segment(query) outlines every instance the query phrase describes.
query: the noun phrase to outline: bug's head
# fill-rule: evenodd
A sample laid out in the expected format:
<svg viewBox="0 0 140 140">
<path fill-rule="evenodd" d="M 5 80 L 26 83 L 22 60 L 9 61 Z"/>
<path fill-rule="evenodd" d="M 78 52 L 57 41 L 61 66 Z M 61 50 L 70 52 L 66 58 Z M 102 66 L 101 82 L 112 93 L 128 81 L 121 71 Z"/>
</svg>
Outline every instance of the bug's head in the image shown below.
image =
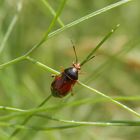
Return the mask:
<svg viewBox="0 0 140 140">
<path fill-rule="evenodd" d="M 81 63 L 74 63 L 74 61 L 72 66 L 76 68 L 78 70 L 80 70 L 81 69 L 80 64 Z"/>
</svg>

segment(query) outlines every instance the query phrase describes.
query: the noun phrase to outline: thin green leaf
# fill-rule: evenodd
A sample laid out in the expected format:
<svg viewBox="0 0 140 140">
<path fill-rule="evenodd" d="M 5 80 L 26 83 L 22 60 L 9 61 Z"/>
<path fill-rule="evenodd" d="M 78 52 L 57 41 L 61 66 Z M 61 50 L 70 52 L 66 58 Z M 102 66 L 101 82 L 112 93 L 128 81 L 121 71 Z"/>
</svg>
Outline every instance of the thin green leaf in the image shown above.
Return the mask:
<svg viewBox="0 0 140 140">
<path fill-rule="evenodd" d="M 46 7 L 47 7 L 53 16 L 56 16 L 56 12 L 54 10 L 48 2 L 47 0 L 42 0 L 42 1 Z M 59 16 L 57 19 L 57 20 L 60 25 L 60 26 L 64 27 L 64 24 L 60 18 Z"/>
<path fill-rule="evenodd" d="M 105 7 L 101 9 L 91 13 L 85 16 L 81 17 L 81 18 L 74 21 L 66 25 L 62 28 L 55 30 L 57 31 L 51 32 L 48 36 L 48 38 L 54 37 L 53 36 L 58 34 L 72 27 L 77 25 L 78 24 L 91 18 L 97 15 L 101 14 L 110 10 L 117 7 L 127 3 L 131 1 L 132 0 L 122 0 L 118 2 Z"/>
<path fill-rule="evenodd" d="M 114 103 L 118 105 L 126 110 L 136 116 L 140 118 L 140 114 L 136 112 L 127 106 L 115 100 L 109 96 L 108 96 L 101 92 L 95 89 L 90 87 L 79 81 L 78 82 L 79 84 L 88 89 L 92 91 L 93 92 L 97 93 L 99 95 L 104 97 Z"/>
<path fill-rule="evenodd" d="M 40 42 L 33 46 L 25 55 L 28 56 L 29 55 L 40 46 L 48 39 L 48 36 L 50 32 L 54 26 L 57 20 L 57 19 L 60 15 L 64 7 L 67 0 L 63 0 L 60 5 L 60 7 L 59 7 L 55 17 L 53 19 L 51 23 L 48 28 L 48 29 L 45 34 L 42 38 Z"/>
<path fill-rule="evenodd" d="M 81 63 L 80 65 L 82 66 L 83 65 L 90 59 L 93 55 L 102 45 L 114 32 L 118 29 L 119 25 L 120 24 L 116 25 L 116 27 L 111 30 L 100 42 L 89 54 Z"/>
</svg>

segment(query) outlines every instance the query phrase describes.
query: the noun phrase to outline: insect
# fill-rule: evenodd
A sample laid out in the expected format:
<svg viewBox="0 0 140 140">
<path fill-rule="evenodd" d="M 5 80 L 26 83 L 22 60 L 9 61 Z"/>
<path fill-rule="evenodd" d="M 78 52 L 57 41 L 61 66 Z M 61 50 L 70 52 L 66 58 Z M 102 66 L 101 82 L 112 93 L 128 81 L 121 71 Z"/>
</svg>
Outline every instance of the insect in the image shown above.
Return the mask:
<svg viewBox="0 0 140 140">
<path fill-rule="evenodd" d="M 82 63 L 78 63 L 78 58 L 76 52 L 75 47 L 73 44 L 73 48 L 75 56 L 75 62 L 73 62 L 72 66 L 65 69 L 64 70 L 60 75 L 56 75 L 54 80 L 51 85 L 51 92 L 54 97 L 59 97 L 61 98 L 65 96 L 70 92 L 72 93 L 72 89 L 73 87 L 76 83 L 78 79 L 79 72 L 81 68 L 82 65 L 86 63 L 86 62 L 90 60 L 94 57 L 96 56 L 87 57 L 87 59 L 85 59 Z"/>
</svg>

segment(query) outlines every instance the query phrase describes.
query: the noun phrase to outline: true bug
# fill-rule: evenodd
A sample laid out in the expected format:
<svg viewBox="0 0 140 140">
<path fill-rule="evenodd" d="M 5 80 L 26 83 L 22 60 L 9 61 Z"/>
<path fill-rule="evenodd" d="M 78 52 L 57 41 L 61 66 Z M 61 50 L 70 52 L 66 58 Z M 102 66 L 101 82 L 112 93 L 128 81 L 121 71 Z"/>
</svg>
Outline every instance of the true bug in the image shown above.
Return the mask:
<svg viewBox="0 0 140 140">
<path fill-rule="evenodd" d="M 60 75 L 55 76 L 55 78 L 51 85 L 51 91 L 53 96 L 62 98 L 63 97 L 67 95 L 71 90 L 72 93 L 72 87 L 74 86 L 78 79 L 79 72 L 81 68 L 81 66 L 94 57 L 94 56 L 89 57 L 89 59 L 87 56 L 86 61 L 85 59 L 82 63 L 78 63 L 78 59 L 77 55 L 74 44 L 73 46 L 74 53 L 75 55 L 75 59 L 76 59 L 74 63 L 73 62 L 72 66 L 65 69 L 64 70 Z"/>
</svg>

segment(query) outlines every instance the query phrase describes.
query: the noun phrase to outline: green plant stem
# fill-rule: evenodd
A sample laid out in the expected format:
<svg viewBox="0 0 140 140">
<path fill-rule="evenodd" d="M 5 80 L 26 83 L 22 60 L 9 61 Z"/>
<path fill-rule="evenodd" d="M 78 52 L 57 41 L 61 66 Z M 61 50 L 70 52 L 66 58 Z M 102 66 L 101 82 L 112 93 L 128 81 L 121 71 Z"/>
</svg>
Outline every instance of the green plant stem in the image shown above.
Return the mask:
<svg viewBox="0 0 140 140">
<path fill-rule="evenodd" d="M 32 113 L 37 114 L 43 112 L 48 112 L 56 109 L 61 108 L 65 106 L 65 107 L 68 106 L 77 106 L 75 105 L 79 104 L 77 105 L 84 104 L 90 101 L 91 103 L 91 98 L 89 99 L 86 100 L 88 101 L 82 100 L 78 101 L 75 103 L 76 102 L 61 103 L 61 104 L 48 107 L 43 107 L 27 110 L 22 110 L 20 111 L 20 109 L 16 109 L 16 110 L 13 108 L 14 111 L 20 112 L 19 113 L 12 114 L 4 116 L 2 116 L 0 117 L 0 121 L 4 121 L 9 120 L 16 117 L 25 116 L 32 114 Z M 112 96 L 112 99 L 117 100 L 128 100 L 126 101 L 131 100 L 138 100 L 137 97 L 115 97 L 113 98 Z M 93 102 L 93 103 L 105 101 L 111 101 L 107 99 L 109 98 L 107 98 L 101 97 L 103 98 L 99 98 L 98 100 L 94 98 L 93 100 L 92 98 Z M 7 107 L 6 109 L 8 109 Z M 140 97 L 139 98 L 140 100 Z M 3 110 L 3 107 L 2 108 Z"/>
<path fill-rule="evenodd" d="M 62 6 L 61 4 L 60 8 L 57 13 L 49 27 L 46 33 L 45 34 L 45 35 L 40 42 L 31 48 L 25 55 L 27 56 L 31 54 L 34 50 L 40 46 L 49 38 L 67 29 L 80 23 L 90 18 L 100 14 L 114 8 L 124 4 L 132 0 L 122 0 L 118 2 L 105 7 L 92 13 L 85 16 L 79 19 L 74 21 L 69 24 L 68 24 L 61 28 L 51 33 L 50 32 L 58 18 L 65 4 L 66 0 L 64 0 Z"/>
<path fill-rule="evenodd" d="M 100 47 L 101 47 L 104 42 L 118 29 L 119 25 L 119 24 L 115 26 L 116 27 L 112 29 L 99 43 L 89 54 L 81 63 L 81 66 L 86 63 L 89 59 L 99 48 Z M 60 73 L 49 67 L 44 65 L 45 64 L 43 64 L 32 58 L 28 56 L 27 55 L 26 59 L 39 66 L 44 69 L 53 73 L 58 74 L 56 75 L 60 74 Z"/>
<path fill-rule="evenodd" d="M 140 126 L 140 121 L 136 121 L 126 120 L 128 121 L 124 120 L 119 120 L 107 121 L 97 122 L 99 121 L 95 122 L 91 122 L 79 121 L 69 120 L 59 119 L 51 116 L 39 114 L 36 116 L 41 117 L 45 119 L 48 119 L 61 122 L 66 123 L 73 124 L 77 124 L 87 126 Z"/>
<path fill-rule="evenodd" d="M 16 108 L 4 106 L 0 106 L 0 110 L 10 111 L 19 112 L 25 112 L 26 110 Z"/>
<path fill-rule="evenodd" d="M 105 7 L 101 9 L 91 13 L 85 16 L 81 17 L 81 18 L 74 21 L 68 24 L 61 28 L 56 30 L 56 31 L 51 32 L 48 36 L 48 38 L 54 37 L 53 36 L 58 34 L 72 27 L 77 25 L 78 24 L 91 18 L 97 15 L 101 14 L 110 10 L 117 7 L 127 3 L 131 1 L 132 0 L 122 0 L 118 2 Z"/>
<path fill-rule="evenodd" d="M 17 58 L 5 63 L 0 65 L 0 70 L 8 66 L 16 63 L 26 59 L 26 56 L 19 56 L 21 57 L 17 57 Z"/>
<path fill-rule="evenodd" d="M 33 47 L 33 48 L 29 50 L 26 54 L 26 56 L 30 54 L 37 48 L 41 45 L 49 38 L 65 30 L 78 24 L 97 15 L 98 15 L 109 10 L 124 4 L 132 0 L 123 0 L 118 2 L 105 7 L 101 9 L 91 13 L 92 14 L 89 14 L 79 19 L 74 21 L 69 24 L 68 24 L 61 28 L 51 33 L 50 32 L 54 25 L 65 4 L 66 0 L 64 0 L 63 3 L 60 8 L 53 20 L 48 29 L 46 33 L 45 34 L 45 35 L 39 43 L 34 46 Z"/>
<path fill-rule="evenodd" d="M 116 27 L 111 30 L 100 42 L 95 48 L 95 49 L 92 50 L 86 58 L 82 61 L 80 65 L 82 66 L 83 65 L 88 61 L 99 48 L 100 47 L 101 47 L 104 42 L 117 30 L 120 25 L 118 25 L 120 24 L 116 25 Z"/>
<path fill-rule="evenodd" d="M 45 70 L 58 75 L 59 74 L 61 73 L 47 66 L 32 58 L 28 56 L 25 58 L 34 64 L 38 66 L 44 70 Z"/>
<path fill-rule="evenodd" d="M 60 15 L 62 11 L 67 0 L 63 0 L 60 5 L 60 7 L 59 7 L 55 17 L 53 19 L 50 25 L 49 26 L 47 31 L 39 43 L 38 43 L 29 50 L 25 55 L 28 56 L 32 53 L 34 52 L 32 51 L 34 51 L 40 46 L 48 39 L 48 35 L 54 26 L 57 20 L 57 19 Z"/>
<path fill-rule="evenodd" d="M 47 0 L 42 0 L 42 1 L 44 4 L 49 10 L 53 16 L 56 16 L 56 12 L 54 10 L 48 2 Z M 64 27 L 65 26 L 61 19 L 58 17 L 57 20 L 61 27 Z"/>
<path fill-rule="evenodd" d="M 10 127 L 18 129 L 27 130 L 41 131 L 45 131 L 56 130 L 72 128 L 76 127 L 87 126 L 98 126 L 102 127 L 103 125 L 103 127 L 107 126 L 105 127 L 110 126 L 140 126 L 140 121 L 136 121 L 122 120 L 116 121 L 118 120 L 113 121 L 109 121 L 97 122 L 90 122 L 78 121 L 62 120 L 54 119 L 50 119 L 53 120 L 59 121 L 65 123 L 69 123 L 69 125 L 54 126 L 42 127 L 38 126 L 34 127 L 32 127 L 21 125 L 17 125 L 4 122 L 0 122 L 0 126 L 3 127 Z M 46 118 L 45 119 L 48 117 L 44 115 L 41 116 Z"/>
<path fill-rule="evenodd" d="M 9 127 L 22 130 L 27 130 L 42 131 L 47 131 L 61 129 L 66 129 L 76 127 L 80 125 L 75 124 L 77 125 L 68 125 L 54 126 L 46 127 L 42 127 L 36 126 L 38 127 L 32 127 L 21 125 L 17 125 L 4 122 L 0 122 L 0 127 Z"/>
<path fill-rule="evenodd" d="M 114 103 L 118 105 L 126 110 L 131 113 L 140 118 L 140 114 L 136 112 L 130 108 L 123 104 L 115 100 L 109 96 L 108 96 L 97 90 L 90 87 L 79 81 L 78 82 L 79 84 L 88 89 L 91 90 L 91 91 L 96 93 L 99 94 L 99 95 L 104 97 Z"/>
<path fill-rule="evenodd" d="M 75 101 L 59 104 L 59 107 L 58 105 L 54 105 L 54 106 L 50 108 L 52 109 L 58 109 L 56 108 L 61 107 L 65 105 L 65 107 L 74 106 L 76 106 L 89 103 L 90 104 L 92 103 L 93 104 L 101 102 L 108 102 L 109 100 L 103 97 L 99 97 L 97 98 L 88 98 Z M 116 97 L 110 97 L 113 99 L 119 101 L 138 101 L 140 100 L 140 96 L 118 96 Z M 32 113 L 32 109 L 30 110 L 29 108 L 29 110 L 25 110 L 18 108 L 4 106 L 0 106 L 0 110 L 6 111 L 17 112 L 28 112 L 28 114 L 31 110 Z M 40 110 L 40 112 L 44 111 L 46 110 Z M 0 119 L 1 121 L 1 117 L 2 117 L 1 115 Z M 47 108 L 46 109 L 47 111 Z"/>
<path fill-rule="evenodd" d="M 34 113 L 32 113 L 28 115 L 21 124 L 22 125 L 24 125 L 33 117 Z M 36 108 L 36 109 L 42 107 L 52 96 L 53 95 L 49 95 L 45 100 L 42 100 L 44 101 L 40 103 Z M 12 134 L 11 133 L 10 138 L 14 136 L 18 133 L 19 133 L 20 129 L 15 129 L 17 130 L 14 130 Z"/>
<path fill-rule="evenodd" d="M 0 121 L 4 121 L 9 120 L 13 118 L 23 116 L 27 116 L 33 113 L 44 112 L 45 111 L 49 111 L 58 107 L 53 108 L 55 107 L 41 107 L 39 108 L 35 109 L 37 108 L 34 109 L 26 110 L 25 111 L 14 114 L 6 115 L 7 116 L 2 116 L 0 117 Z"/>
</svg>

